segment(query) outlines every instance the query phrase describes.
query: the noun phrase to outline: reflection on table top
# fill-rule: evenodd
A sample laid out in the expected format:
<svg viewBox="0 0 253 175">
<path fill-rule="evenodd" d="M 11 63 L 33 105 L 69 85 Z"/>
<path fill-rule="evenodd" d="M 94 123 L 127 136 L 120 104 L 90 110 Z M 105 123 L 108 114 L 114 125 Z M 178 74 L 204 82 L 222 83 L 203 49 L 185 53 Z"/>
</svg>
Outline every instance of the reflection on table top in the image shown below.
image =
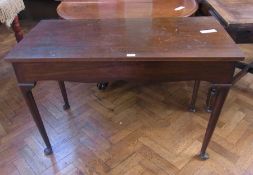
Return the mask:
<svg viewBox="0 0 253 175">
<path fill-rule="evenodd" d="M 165 17 L 185 17 L 190 16 L 194 14 L 198 8 L 198 3 L 194 0 L 63 0 L 58 7 L 57 11 L 60 16 L 65 19 L 92 19 L 115 18 L 144 18 Z"/>
</svg>

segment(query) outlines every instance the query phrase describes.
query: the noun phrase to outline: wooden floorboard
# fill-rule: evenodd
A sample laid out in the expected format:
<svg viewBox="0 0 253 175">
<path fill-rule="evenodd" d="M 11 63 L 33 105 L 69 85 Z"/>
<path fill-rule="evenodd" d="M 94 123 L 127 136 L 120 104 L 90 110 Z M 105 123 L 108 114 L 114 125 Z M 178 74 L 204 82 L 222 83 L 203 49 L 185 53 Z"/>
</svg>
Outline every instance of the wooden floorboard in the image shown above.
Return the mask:
<svg viewBox="0 0 253 175">
<path fill-rule="evenodd" d="M 0 149 L 0 174 L 21 175 L 30 175 L 37 174 L 49 175 L 54 174 L 65 175 L 129 175 L 171 175 L 210 174 L 249 175 L 253 173 L 253 75 L 247 75 L 231 90 L 208 150 L 211 158 L 207 161 L 200 161 L 196 156 L 199 151 L 209 116 L 204 110 L 205 100 L 208 88 L 208 83 L 202 83 L 197 103 L 197 113 L 191 113 L 187 111 L 193 85 L 193 82 L 164 83 L 154 84 L 135 84 L 122 81 L 112 83 L 106 91 L 102 92 L 97 89 L 95 84 L 88 84 L 67 82 L 66 86 L 70 101 L 71 109 L 67 111 L 62 110 L 63 101 L 56 82 L 39 82 L 35 89 L 33 90 L 50 139 L 53 145 L 54 155 L 46 157 L 43 153 L 44 144 L 33 121 L 26 105 L 16 84 L 16 80 L 11 65 L 3 60 L 4 55 L 16 44 L 13 34 L 2 25 L 0 29 Z M 253 59 L 253 45 L 241 45 L 242 50 L 246 53 L 248 61 Z M 23 22 L 26 33 L 36 22 Z"/>
</svg>

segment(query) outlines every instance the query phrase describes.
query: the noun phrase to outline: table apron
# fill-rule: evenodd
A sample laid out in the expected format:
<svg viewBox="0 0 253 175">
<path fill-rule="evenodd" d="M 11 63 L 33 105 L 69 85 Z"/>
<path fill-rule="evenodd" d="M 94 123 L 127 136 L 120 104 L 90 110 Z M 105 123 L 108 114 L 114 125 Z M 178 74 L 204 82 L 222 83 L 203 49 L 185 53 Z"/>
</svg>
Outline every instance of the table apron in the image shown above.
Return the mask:
<svg viewBox="0 0 253 175">
<path fill-rule="evenodd" d="M 183 62 L 175 61 L 139 62 L 135 61 L 109 62 L 94 62 L 89 61 L 85 62 L 32 62 L 26 62 L 12 63 L 19 83 L 27 83 L 44 80 L 56 80 L 80 82 L 89 83 L 93 83 L 101 81 L 111 81 L 118 80 L 137 81 L 182 81 L 195 80 L 208 81 L 214 83 L 231 83 L 235 67 L 235 62 L 221 61 L 187 61 Z"/>
</svg>

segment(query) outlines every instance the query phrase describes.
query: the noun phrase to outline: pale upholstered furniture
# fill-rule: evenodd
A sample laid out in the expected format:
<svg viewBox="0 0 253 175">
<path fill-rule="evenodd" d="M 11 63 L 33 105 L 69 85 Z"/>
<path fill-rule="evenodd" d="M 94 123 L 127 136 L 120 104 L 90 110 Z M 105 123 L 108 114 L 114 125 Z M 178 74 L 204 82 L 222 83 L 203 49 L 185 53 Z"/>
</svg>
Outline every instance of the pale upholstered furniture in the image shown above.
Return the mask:
<svg viewBox="0 0 253 175">
<path fill-rule="evenodd" d="M 9 27 L 12 27 L 13 31 L 14 31 L 17 42 L 21 41 L 23 37 L 23 33 L 20 26 L 18 16 L 19 12 L 20 12 L 25 9 L 24 3 L 23 0 L 0 0 L 0 21 L 5 24 Z"/>
</svg>

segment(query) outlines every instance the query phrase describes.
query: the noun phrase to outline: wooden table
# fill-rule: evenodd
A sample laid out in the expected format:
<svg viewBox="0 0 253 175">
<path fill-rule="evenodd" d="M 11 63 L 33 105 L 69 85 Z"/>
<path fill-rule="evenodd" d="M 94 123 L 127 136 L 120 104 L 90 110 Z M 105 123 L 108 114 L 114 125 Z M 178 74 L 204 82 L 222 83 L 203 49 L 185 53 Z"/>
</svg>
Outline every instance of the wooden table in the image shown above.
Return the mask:
<svg viewBox="0 0 253 175">
<path fill-rule="evenodd" d="M 144 18 L 167 17 L 185 17 L 190 16 L 194 14 L 198 8 L 198 3 L 194 0 L 63 0 L 57 9 L 58 14 L 64 19 L 94 19 L 117 18 Z"/>
<path fill-rule="evenodd" d="M 206 149 L 214 130 L 220 114 L 222 107 L 231 85 L 236 62 L 243 59 L 243 55 L 221 25 L 214 19 L 210 17 L 201 17 L 197 18 L 170 18 L 142 19 L 78 20 L 71 21 L 65 20 L 50 20 L 41 22 L 6 56 L 6 60 L 11 62 L 15 71 L 19 86 L 24 96 L 39 130 L 46 144 L 45 154 L 52 154 L 52 147 L 50 143 L 32 93 L 32 89 L 38 81 L 54 80 L 93 83 L 103 80 L 111 81 L 120 80 L 125 80 L 134 82 L 145 81 L 182 81 L 199 80 L 211 82 L 213 87 L 217 89 L 217 93 L 215 106 L 210 118 L 201 150 L 200 155 L 200 159 L 207 159 Z M 200 31 L 213 28 L 218 32 L 202 34 Z"/>
<path fill-rule="evenodd" d="M 202 5 L 202 11 L 206 14 L 211 14 L 211 15 L 216 17 L 223 25 L 237 43 L 253 43 L 253 1 L 251 0 L 203 0 Z"/>
</svg>

